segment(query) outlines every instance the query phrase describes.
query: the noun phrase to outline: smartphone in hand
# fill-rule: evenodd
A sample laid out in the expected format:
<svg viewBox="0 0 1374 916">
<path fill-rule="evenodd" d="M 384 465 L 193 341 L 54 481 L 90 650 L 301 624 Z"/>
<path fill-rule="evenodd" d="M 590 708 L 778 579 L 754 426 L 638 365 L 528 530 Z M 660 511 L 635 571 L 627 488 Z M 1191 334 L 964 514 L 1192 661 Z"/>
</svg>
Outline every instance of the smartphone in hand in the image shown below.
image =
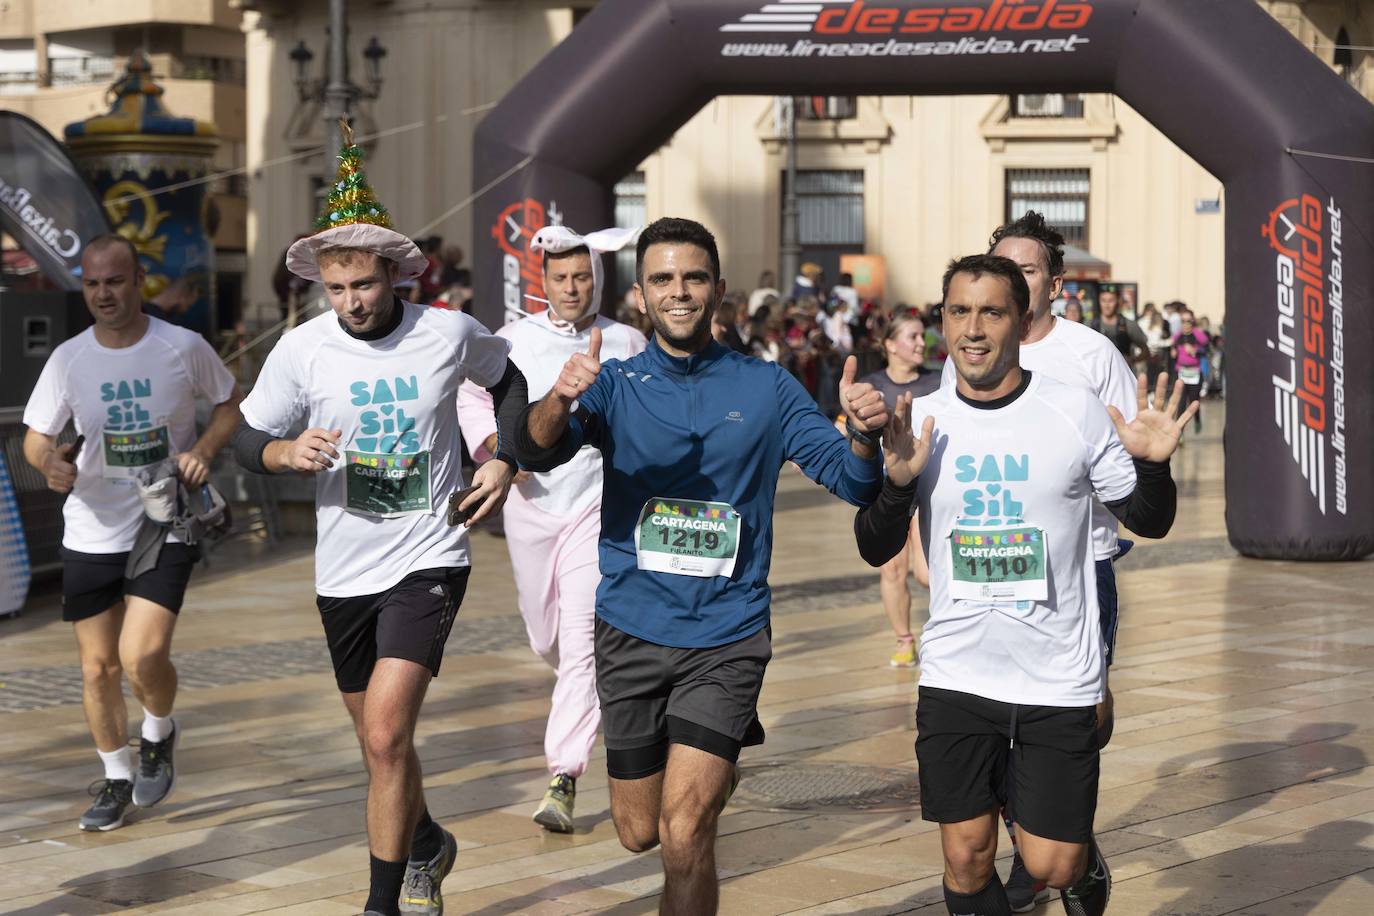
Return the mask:
<svg viewBox="0 0 1374 916">
<path fill-rule="evenodd" d="M 71 463 L 75 464 L 85 442 L 85 434 L 77 436 L 73 443 L 69 454 L 67 460 Z"/>
<path fill-rule="evenodd" d="M 466 523 L 482 503 L 475 503 L 467 509 L 459 509 L 460 504 L 479 488 L 475 484 L 450 495 L 448 503 L 447 523 L 450 527 Z"/>
</svg>

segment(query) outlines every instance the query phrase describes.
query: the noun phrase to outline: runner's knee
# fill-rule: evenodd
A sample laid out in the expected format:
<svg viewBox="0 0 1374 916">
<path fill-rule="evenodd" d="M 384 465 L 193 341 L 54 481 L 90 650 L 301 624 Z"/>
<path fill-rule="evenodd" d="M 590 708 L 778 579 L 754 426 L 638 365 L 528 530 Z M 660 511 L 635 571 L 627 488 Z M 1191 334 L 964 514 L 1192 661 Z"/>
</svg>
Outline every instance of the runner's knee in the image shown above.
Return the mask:
<svg viewBox="0 0 1374 916">
<path fill-rule="evenodd" d="M 960 886 L 981 887 L 995 870 L 994 862 L 996 850 L 995 835 L 992 842 L 986 842 L 981 837 L 968 837 L 947 838 L 943 845 L 945 861 L 949 869 L 959 880 Z"/>
<path fill-rule="evenodd" d="M 680 802 L 664 809 L 660 819 L 659 832 L 664 846 L 665 856 L 674 854 L 691 856 L 695 860 L 694 851 L 706 849 L 713 843 L 716 832 L 716 805 L 705 806 L 689 802 Z"/>
<path fill-rule="evenodd" d="M 907 574 L 907 564 L 899 559 L 895 559 L 884 564 L 880 568 L 880 580 L 885 584 L 900 584 L 905 581 Z"/>
<path fill-rule="evenodd" d="M 1028 843 L 1024 843 L 1018 848 L 1025 866 L 1031 875 L 1055 888 L 1064 888 L 1073 885 L 1082 875 L 1086 865 L 1087 847 L 1083 845 L 1069 846 L 1061 843 L 1049 849 Z"/>
<path fill-rule="evenodd" d="M 110 656 L 93 654 L 81 656 L 81 667 L 83 682 L 90 687 L 103 686 L 111 682 L 116 682 L 122 677 L 123 669 L 118 658 Z"/>
<path fill-rule="evenodd" d="M 129 678 L 133 683 L 140 684 L 149 682 L 166 673 L 171 666 L 168 653 L 160 650 L 137 650 L 121 654 L 121 663 Z"/>
<path fill-rule="evenodd" d="M 389 722 L 379 724 L 369 724 L 364 727 L 362 739 L 370 764 L 386 766 L 403 766 L 409 757 L 411 736 L 408 730 Z"/>
</svg>

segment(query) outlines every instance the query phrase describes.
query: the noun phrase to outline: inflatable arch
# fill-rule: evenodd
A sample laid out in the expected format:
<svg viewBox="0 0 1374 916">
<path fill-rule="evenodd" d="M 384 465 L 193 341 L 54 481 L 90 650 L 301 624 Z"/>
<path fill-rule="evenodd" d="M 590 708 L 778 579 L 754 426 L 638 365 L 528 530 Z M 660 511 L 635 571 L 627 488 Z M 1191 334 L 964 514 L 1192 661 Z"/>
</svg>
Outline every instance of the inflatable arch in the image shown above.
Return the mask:
<svg viewBox="0 0 1374 916">
<path fill-rule="evenodd" d="M 474 227 L 477 316 L 494 327 L 538 282 L 538 263 L 525 254 L 530 232 L 559 220 L 583 228 L 612 224 L 612 187 L 717 94 L 997 94 L 1017 92 L 1115 92 L 1224 183 L 1227 334 L 1226 522 L 1231 543 L 1247 556 L 1307 560 L 1354 559 L 1374 552 L 1374 165 L 1356 158 L 1374 155 L 1374 108 L 1250 0 L 605 0 L 516 86 L 477 129 L 473 187 L 480 192 Z"/>
</svg>

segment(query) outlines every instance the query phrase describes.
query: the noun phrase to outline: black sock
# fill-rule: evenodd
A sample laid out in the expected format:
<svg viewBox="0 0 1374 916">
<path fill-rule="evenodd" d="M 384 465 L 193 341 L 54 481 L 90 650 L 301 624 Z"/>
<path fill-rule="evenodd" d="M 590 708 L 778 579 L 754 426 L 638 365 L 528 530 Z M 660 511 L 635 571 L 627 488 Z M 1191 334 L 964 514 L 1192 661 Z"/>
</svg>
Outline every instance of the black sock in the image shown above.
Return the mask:
<svg viewBox="0 0 1374 916">
<path fill-rule="evenodd" d="M 961 894 L 951 890 L 946 883 L 943 888 L 946 905 L 951 916 L 1013 916 L 1006 894 L 1005 889 L 995 871 L 991 878 L 983 888 L 972 894 Z"/>
<path fill-rule="evenodd" d="M 426 807 L 422 812 L 416 824 L 413 834 L 409 860 L 416 863 L 426 863 L 438 855 L 442 848 L 443 842 L 442 832 L 439 826 L 431 817 Z"/>
<path fill-rule="evenodd" d="M 364 909 L 378 912 L 387 916 L 400 916 L 399 899 L 407 864 L 405 860 L 394 862 L 385 861 L 370 855 L 370 869 L 371 875 L 369 895 Z"/>
</svg>

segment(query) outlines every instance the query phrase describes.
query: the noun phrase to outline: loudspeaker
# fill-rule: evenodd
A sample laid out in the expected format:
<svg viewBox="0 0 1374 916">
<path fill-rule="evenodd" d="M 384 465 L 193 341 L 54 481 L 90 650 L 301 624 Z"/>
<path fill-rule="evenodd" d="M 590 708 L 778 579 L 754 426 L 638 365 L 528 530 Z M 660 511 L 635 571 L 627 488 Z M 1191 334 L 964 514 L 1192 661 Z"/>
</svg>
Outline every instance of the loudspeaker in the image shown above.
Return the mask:
<svg viewBox="0 0 1374 916">
<path fill-rule="evenodd" d="M 0 377 L 5 381 L 0 387 L 0 408 L 24 408 L 46 361 L 59 344 L 80 332 L 93 323 L 80 292 L 0 290 Z"/>
</svg>

